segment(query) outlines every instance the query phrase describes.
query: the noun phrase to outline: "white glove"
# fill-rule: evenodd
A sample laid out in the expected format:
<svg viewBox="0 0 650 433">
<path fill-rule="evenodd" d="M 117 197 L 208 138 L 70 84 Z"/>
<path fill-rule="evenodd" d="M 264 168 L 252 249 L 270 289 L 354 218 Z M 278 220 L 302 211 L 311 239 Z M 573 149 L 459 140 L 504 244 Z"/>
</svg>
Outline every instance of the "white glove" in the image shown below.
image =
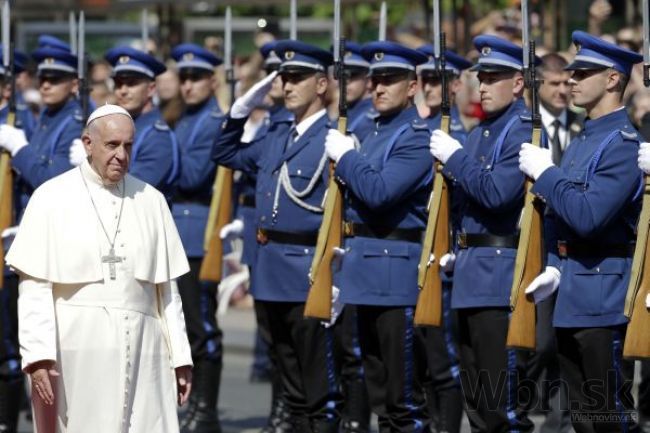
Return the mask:
<svg viewBox="0 0 650 433">
<path fill-rule="evenodd" d="M 22 130 L 6 124 L 2 124 L 4 125 L 0 125 L 0 146 L 6 150 L 11 153 L 12 157 L 16 155 L 22 148 L 28 144 L 24 131 Z"/>
<path fill-rule="evenodd" d="M 274 71 L 266 77 L 255 84 L 243 95 L 236 100 L 233 104 L 230 111 L 230 117 L 234 119 L 239 119 L 247 117 L 254 109 L 262 105 L 264 98 L 272 87 L 272 83 L 277 75 L 277 71 Z"/>
<path fill-rule="evenodd" d="M 561 274 L 557 268 L 552 266 L 547 266 L 544 272 L 537 276 L 526 289 L 525 292 L 527 295 L 532 293 L 536 304 L 551 296 L 557 289 L 559 287 Z"/>
<path fill-rule="evenodd" d="M 640 146 L 638 154 L 638 165 L 641 170 L 646 174 L 650 174 L 650 143 L 646 142 L 642 142 Z"/>
<path fill-rule="evenodd" d="M 552 161 L 551 150 L 538 147 L 528 143 L 523 143 L 519 155 L 519 169 L 526 175 L 536 181 L 543 172 L 554 165 Z"/>
<path fill-rule="evenodd" d="M 234 238 L 241 237 L 244 227 L 243 221 L 239 219 L 235 219 L 230 223 L 227 224 L 220 229 L 219 235 L 221 239 Z"/>
<path fill-rule="evenodd" d="M 80 166 L 87 157 L 87 154 L 85 148 L 81 139 L 78 138 L 73 140 L 69 150 L 69 161 L 72 166 Z"/>
<path fill-rule="evenodd" d="M 433 132 L 430 139 L 430 151 L 433 156 L 442 163 L 445 164 L 453 154 L 453 153 L 462 148 L 462 145 L 452 137 L 441 130 L 438 129 Z"/>
<path fill-rule="evenodd" d="M 325 149 L 328 157 L 337 163 L 345 153 L 355 149 L 354 140 L 352 137 L 343 134 L 335 129 L 330 129 L 326 137 L 325 144 Z"/>
<path fill-rule="evenodd" d="M 452 252 L 451 253 L 447 253 L 442 256 L 439 263 L 440 267 L 443 272 L 449 272 L 453 271 L 456 259 L 456 255 Z M 435 260 L 435 254 L 430 254 L 428 265 L 429 267 Z"/>
<path fill-rule="evenodd" d="M 646 297 L 646 307 L 650 309 L 650 293 L 648 293 Z"/>
<path fill-rule="evenodd" d="M 341 313 L 345 304 L 341 303 L 339 299 L 340 290 L 336 286 L 332 286 L 332 299 L 331 316 L 330 321 L 322 321 L 321 323 L 324 327 L 328 328 L 334 325 Z"/>
</svg>

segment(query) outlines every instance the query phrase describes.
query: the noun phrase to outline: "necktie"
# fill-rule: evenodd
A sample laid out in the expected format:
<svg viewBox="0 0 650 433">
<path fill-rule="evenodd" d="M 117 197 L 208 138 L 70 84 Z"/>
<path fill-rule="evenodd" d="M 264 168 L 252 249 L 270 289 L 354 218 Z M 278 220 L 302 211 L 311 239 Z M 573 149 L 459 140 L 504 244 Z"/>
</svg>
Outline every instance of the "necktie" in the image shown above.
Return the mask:
<svg viewBox="0 0 650 433">
<path fill-rule="evenodd" d="M 285 150 L 289 150 L 291 146 L 292 146 L 297 138 L 298 134 L 295 126 L 292 126 L 289 132 L 285 148 Z"/>
<path fill-rule="evenodd" d="M 553 135 L 551 139 L 551 145 L 552 157 L 553 163 L 559 167 L 562 156 L 563 150 L 562 151 L 559 135 L 559 131 L 561 126 L 561 122 L 557 118 L 553 121 L 552 126 L 554 127 L 554 131 Z"/>
</svg>

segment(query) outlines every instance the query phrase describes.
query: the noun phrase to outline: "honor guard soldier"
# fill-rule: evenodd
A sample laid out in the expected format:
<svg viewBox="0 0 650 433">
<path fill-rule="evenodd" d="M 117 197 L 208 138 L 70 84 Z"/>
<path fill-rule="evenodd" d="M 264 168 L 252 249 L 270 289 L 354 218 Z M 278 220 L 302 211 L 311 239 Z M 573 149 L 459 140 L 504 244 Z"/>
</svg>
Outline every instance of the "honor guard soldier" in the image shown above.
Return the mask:
<svg viewBox="0 0 650 433">
<path fill-rule="evenodd" d="M 378 113 L 373 107 L 372 98 L 368 97 L 368 82 L 369 62 L 361 55 L 361 46 L 355 42 L 345 41 L 345 53 L 343 61 L 344 71 L 346 74 L 346 101 L 348 105 L 348 123 L 347 127 L 348 131 L 356 136 L 360 143 L 367 135 L 373 131 Z"/>
<path fill-rule="evenodd" d="M 460 386 L 456 311 L 451 309 L 452 272 L 443 272 L 441 276 L 443 283 L 443 327 L 428 327 L 423 330 L 426 342 L 429 382 L 426 390 L 428 396 L 427 400 L 430 417 L 437 430 L 451 433 L 460 431 L 463 408 L 462 394 Z M 425 119 L 431 132 L 440 128 L 442 116 L 442 82 L 432 45 L 426 45 L 417 49 L 429 58 L 428 62 L 418 66 L 417 70 L 425 104 L 430 113 Z M 460 76 L 462 71 L 471 67 L 472 63 L 450 50 L 445 50 L 445 72 L 447 76 L 447 89 L 450 107 L 450 135 L 462 144 L 466 141 L 467 133 L 461 120 L 458 107 L 455 103 L 455 96 L 461 87 Z M 452 213 L 458 213 L 458 208 L 452 207 Z M 450 255 L 447 259 L 452 263 L 454 257 Z"/>
<path fill-rule="evenodd" d="M 218 163 L 236 169 L 256 174 L 256 220 L 259 246 L 254 269 L 255 299 L 268 317 L 272 342 L 277 353 L 279 367 L 293 431 L 300 432 L 338 432 L 338 411 L 339 397 L 331 350 L 331 329 L 323 327 L 319 320 L 302 318 L 309 287 L 308 275 L 322 218 L 322 203 L 327 184 L 327 159 L 323 146 L 330 124 L 325 108 L 328 84 L 327 69 L 332 63 L 332 53 L 298 41 L 279 41 L 274 50 L 282 61 L 279 72 L 283 82 L 285 108 L 294 114 L 294 121 L 277 121 L 270 125 L 266 135 L 247 144 L 240 143 L 244 125 L 252 109 L 260 106 L 277 74 L 273 73 L 254 86 L 234 103 L 224 125 L 224 129 L 215 146 L 213 155 Z"/>
<path fill-rule="evenodd" d="M 155 91 L 155 77 L 165 71 L 166 67 L 151 55 L 127 46 L 112 48 L 106 53 L 105 58 L 113 67 L 114 91 L 117 103 L 129 112 L 135 121 L 136 133 L 131 152 L 131 161 L 129 171 L 131 175 L 150 184 L 162 192 L 169 201 L 173 195 L 180 169 L 180 159 L 179 148 L 175 135 L 163 119 L 160 110 L 152 104 Z"/>
<path fill-rule="evenodd" d="M 172 200 L 172 213 L 190 264 L 190 272 L 179 278 L 178 283 L 192 351 L 194 384 L 185 418 L 181 421 L 181 432 L 186 433 L 217 433 L 221 431 L 218 415 L 218 399 L 222 366 L 222 333 L 216 321 L 217 295 L 218 284 L 199 281 L 199 272 L 204 253 L 204 237 L 215 174 L 217 166 L 211 158 L 212 146 L 221 131 L 221 124 L 224 118 L 214 95 L 217 83 L 214 73 L 215 68 L 223 62 L 209 51 L 194 44 L 181 44 L 172 49 L 171 56 L 176 61 L 181 85 L 181 94 L 186 108 L 176 125 L 175 132 L 180 148 L 180 174 L 176 190 Z"/>
<path fill-rule="evenodd" d="M 458 309 L 461 380 L 468 417 L 473 430 L 487 432 L 518 431 L 532 431 L 533 425 L 527 416 L 525 406 L 516 399 L 520 379 L 524 378 L 525 360 L 520 352 L 506 348 L 510 309 L 510 295 L 518 242 L 518 223 L 524 202 L 524 177 L 518 169 L 518 153 L 522 142 L 531 140 L 532 126 L 530 114 L 524 103 L 523 49 L 513 43 L 494 36 L 478 36 L 473 42 L 480 55 L 474 70 L 478 71 L 481 105 L 488 118 L 472 130 L 463 146 L 455 139 L 439 130 L 433 132 L 430 145 L 433 156 L 444 164 L 443 174 L 453 182 L 453 201 L 459 210 L 456 255 L 451 302 L 452 308 Z"/>
<path fill-rule="evenodd" d="M 636 163 L 640 137 L 629 119 L 622 99 L 633 65 L 642 61 L 642 56 L 580 31 L 575 31 L 571 37 L 577 48 L 576 59 L 566 68 L 573 72 L 570 80 L 574 105 L 585 108 L 588 117 L 582 132 L 571 141 L 562 158 L 560 167 L 554 166 L 550 150 L 536 148 L 527 143 L 522 145 L 519 161 L 521 170 L 535 181 L 532 192 L 546 203 L 547 217 L 545 233 L 549 255 L 546 270 L 526 289 L 539 301 L 551 295 L 558 288 L 553 324 L 556 329 L 561 375 L 568 385 L 571 419 L 575 432 L 637 431 L 631 387 L 633 378 L 633 361 L 622 359 L 622 349 L 628 320 L 623 313 L 634 248 L 636 222 L 639 216 L 642 175 Z"/>
<path fill-rule="evenodd" d="M 421 251 L 420 243 L 426 224 L 426 206 L 431 183 L 432 160 L 427 151 L 429 133 L 427 125 L 419 116 L 413 100 L 417 92 L 416 66 L 428 60 L 422 53 L 391 42 L 373 42 L 362 47 L 362 54 L 370 63 L 370 75 L 373 105 L 379 114 L 374 129 L 363 141 L 358 151 L 354 147 L 354 139 L 335 130 L 329 132 L 326 143 L 327 155 L 337 163 L 335 174 L 345 186 L 345 252 L 340 270 L 335 276 L 335 284 L 340 290 L 341 303 L 357 306 L 359 338 L 371 409 L 379 416 L 379 431 L 422 432 L 428 428 L 422 381 L 426 368 L 425 354 L 421 331 L 414 328 L 413 317 L 418 294 L 417 267 Z"/>
<path fill-rule="evenodd" d="M 0 432 L 15 433 L 23 394 L 23 374 L 21 370 L 18 337 L 17 307 L 18 289 L 18 277 L 3 264 L 4 272 L 4 286 L 0 289 L 3 293 L 0 297 L 0 337 L 3 342 L 0 351 Z M 9 101 L 12 89 L 7 72 L 2 65 L 2 51 L 0 45 L 0 82 L 2 106 L 0 110 L 0 124 L 5 125 L 9 111 Z M 23 130 L 26 140 L 30 140 L 35 124 L 35 119 L 30 110 L 23 104 L 16 102 L 16 108 L 15 127 Z M 14 51 L 14 74 L 19 74 L 23 71 L 28 60 L 27 56 L 19 51 Z M 4 245 L 4 251 L 8 250 L 15 231 L 11 228 L 1 234 Z"/>
</svg>

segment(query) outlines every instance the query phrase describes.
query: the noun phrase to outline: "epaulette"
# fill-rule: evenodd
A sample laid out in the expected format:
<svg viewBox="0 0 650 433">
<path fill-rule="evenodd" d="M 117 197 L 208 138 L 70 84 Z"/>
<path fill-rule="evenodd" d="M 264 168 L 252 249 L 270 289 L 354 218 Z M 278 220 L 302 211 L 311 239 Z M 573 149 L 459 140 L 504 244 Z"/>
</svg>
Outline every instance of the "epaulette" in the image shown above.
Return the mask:
<svg viewBox="0 0 650 433">
<path fill-rule="evenodd" d="M 520 119 L 525 122 L 532 122 L 532 116 L 529 114 L 522 114 L 518 116 L 520 117 Z"/>
<path fill-rule="evenodd" d="M 155 121 L 154 128 L 160 131 L 169 131 L 170 129 L 168 125 L 162 120 Z"/>
<path fill-rule="evenodd" d="M 620 133 L 623 138 L 629 140 L 637 141 L 639 140 L 638 133 L 636 132 L 629 132 L 621 130 L 619 130 Z"/>
<path fill-rule="evenodd" d="M 428 130 L 429 128 L 428 124 L 422 119 L 418 117 L 411 121 L 411 125 L 413 129 L 418 130 Z"/>
</svg>

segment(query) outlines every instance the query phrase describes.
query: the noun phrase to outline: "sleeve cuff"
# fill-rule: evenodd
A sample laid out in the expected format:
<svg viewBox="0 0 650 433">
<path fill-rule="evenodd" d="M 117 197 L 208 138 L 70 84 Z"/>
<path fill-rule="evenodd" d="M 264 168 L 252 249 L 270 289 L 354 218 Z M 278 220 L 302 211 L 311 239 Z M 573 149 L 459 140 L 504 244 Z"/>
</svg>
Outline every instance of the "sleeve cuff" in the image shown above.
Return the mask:
<svg viewBox="0 0 650 433">
<path fill-rule="evenodd" d="M 443 174 L 448 178 L 452 180 L 457 181 L 461 177 L 462 169 L 466 159 L 469 157 L 466 151 L 462 147 L 454 152 L 443 167 Z"/>
<path fill-rule="evenodd" d="M 531 192 L 545 202 L 550 198 L 555 185 L 564 177 L 564 173 L 559 167 L 554 166 L 545 170 L 538 178 L 535 182 L 531 190 Z"/>
</svg>

